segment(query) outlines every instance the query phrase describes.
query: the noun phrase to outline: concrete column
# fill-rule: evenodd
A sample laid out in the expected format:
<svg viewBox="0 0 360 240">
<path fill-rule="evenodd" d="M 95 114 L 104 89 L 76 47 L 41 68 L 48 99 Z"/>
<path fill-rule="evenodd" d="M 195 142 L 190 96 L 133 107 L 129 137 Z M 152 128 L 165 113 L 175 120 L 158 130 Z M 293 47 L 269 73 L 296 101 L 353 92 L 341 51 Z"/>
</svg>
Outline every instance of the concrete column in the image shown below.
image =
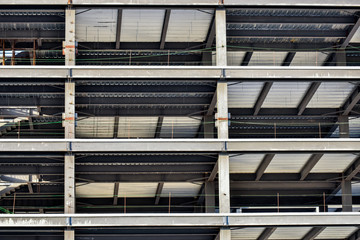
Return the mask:
<svg viewBox="0 0 360 240">
<path fill-rule="evenodd" d="M 204 116 L 204 138 L 214 138 L 214 120 L 212 115 L 208 115 Z"/>
<path fill-rule="evenodd" d="M 67 9 L 66 11 L 65 9 L 65 40 L 63 48 L 64 48 L 65 60 L 65 65 L 67 66 L 71 66 L 75 65 L 76 44 L 75 39 L 75 10 L 71 10 Z"/>
<path fill-rule="evenodd" d="M 74 230 L 65 230 L 64 233 L 64 240 L 73 240 L 75 239 Z"/>
<path fill-rule="evenodd" d="M 74 155 L 70 154 L 66 154 L 65 156 L 64 173 L 64 213 L 66 214 L 70 214 L 75 213 L 75 207 L 76 209 L 75 200 L 75 159 Z"/>
<path fill-rule="evenodd" d="M 222 213 L 229 213 L 230 211 L 230 185 L 229 164 L 229 156 L 226 154 L 219 154 L 218 165 L 218 172 L 219 192 L 219 212 Z"/>
<path fill-rule="evenodd" d="M 228 228 L 221 228 L 220 231 L 220 240 L 231 240 L 231 230 Z"/>
<path fill-rule="evenodd" d="M 217 110 L 218 132 L 218 138 L 223 139 L 228 139 L 228 99 L 227 82 L 220 79 L 217 84 Z M 219 66 L 224 67 L 227 65 L 226 30 L 226 13 L 225 9 L 217 9 L 215 19 L 216 41 L 216 65 Z"/>
<path fill-rule="evenodd" d="M 212 180 L 212 182 L 206 181 L 205 184 L 205 212 L 208 213 L 214 213 L 215 211 L 215 184 Z"/>
<path fill-rule="evenodd" d="M 349 120 L 348 116 L 340 116 L 338 117 L 339 127 L 339 137 L 342 138 L 349 138 Z"/>
<path fill-rule="evenodd" d="M 218 9 L 216 10 L 215 21 L 216 41 L 216 65 L 219 66 L 224 66 L 224 68 L 227 64 L 227 52 L 226 25 L 226 13 L 225 9 Z"/>
<path fill-rule="evenodd" d="M 345 212 L 352 212 L 352 192 L 351 181 L 349 181 L 343 180 L 341 185 L 342 197 L 342 211 Z"/>
<path fill-rule="evenodd" d="M 63 126 L 65 129 L 65 138 L 67 139 L 71 139 L 75 138 L 75 83 L 69 81 L 65 83 L 65 110 L 63 122 Z"/>
</svg>

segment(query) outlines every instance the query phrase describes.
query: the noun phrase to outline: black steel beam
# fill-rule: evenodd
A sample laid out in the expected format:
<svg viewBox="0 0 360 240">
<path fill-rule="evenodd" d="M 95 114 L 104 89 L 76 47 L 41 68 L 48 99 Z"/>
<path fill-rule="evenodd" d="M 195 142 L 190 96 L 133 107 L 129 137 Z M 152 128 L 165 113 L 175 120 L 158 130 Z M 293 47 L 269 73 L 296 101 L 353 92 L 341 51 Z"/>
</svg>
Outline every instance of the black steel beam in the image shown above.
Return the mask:
<svg viewBox="0 0 360 240">
<path fill-rule="evenodd" d="M 352 163 L 343 173 L 344 177 L 345 177 L 345 181 L 351 181 L 360 171 L 360 157 L 357 157 Z"/>
<path fill-rule="evenodd" d="M 262 160 L 256 171 L 255 175 L 256 175 L 255 181 L 259 181 L 263 175 L 266 169 L 271 162 L 275 155 L 276 154 L 266 154 Z"/>
<path fill-rule="evenodd" d="M 265 229 L 257 239 L 258 240 L 266 240 L 270 238 L 270 237 L 277 228 L 276 227 L 273 227 L 269 228 L 265 228 Z"/>
<path fill-rule="evenodd" d="M 215 39 L 215 15 L 214 15 L 211 21 L 207 36 L 205 43 L 205 50 L 203 51 L 202 58 L 203 65 L 212 65 L 212 50 L 213 52 L 212 46 Z"/>
<path fill-rule="evenodd" d="M 324 229 L 325 231 L 325 227 L 314 227 L 301 239 L 304 240 L 312 240 L 316 238 Z"/>
<path fill-rule="evenodd" d="M 253 115 L 258 115 L 263 104 L 273 84 L 273 82 L 265 82 L 261 91 L 254 106 L 253 113 Z"/>
<path fill-rule="evenodd" d="M 318 89 L 320 87 L 321 83 L 322 82 L 314 82 L 313 84 L 312 82 L 297 108 L 298 110 L 297 116 L 298 115 L 302 115 L 304 112 L 307 106 Z"/>
<path fill-rule="evenodd" d="M 122 9 L 118 9 L 117 21 L 116 34 L 115 49 L 120 49 L 120 42 L 121 34 L 122 18 Z"/>
<path fill-rule="evenodd" d="M 17 29 L 19 30 L 12 30 L 0 31 L 0 38 L 3 39 L 40 39 L 38 38 L 47 39 L 54 39 L 54 40 L 58 39 L 62 40 L 65 39 L 65 31 L 53 30 L 44 31 L 42 30 L 23 30 Z"/>
<path fill-rule="evenodd" d="M 114 185 L 114 189 L 113 193 L 114 197 L 113 201 L 113 205 L 117 205 L 118 203 L 119 187 L 119 182 L 115 182 Z"/>
<path fill-rule="evenodd" d="M 302 168 L 300 172 L 300 179 L 301 181 L 306 179 L 306 178 L 309 174 L 313 168 L 323 156 L 325 154 L 313 154 L 308 160 L 304 166 Z"/>
<path fill-rule="evenodd" d="M 252 51 L 248 52 L 250 51 L 246 52 L 246 53 L 241 63 L 241 66 L 248 66 L 250 61 L 253 54 L 253 53 Z"/>
<path fill-rule="evenodd" d="M 357 19 L 355 24 L 354 25 L 351 29 L 344 41 L 342 43 L 340 49 L 344 49 L 346 48 L 353 37 L 358 30 L 360 26 L 360 17 L 357 18 L 359 19 Z"/>
<path fill-rule="evenodd" d="M 342 113 L 343 116 L 349 115 L 357 103 L 359 102 L 360 98 L 360 86 L 356 86 L 352 93 L 350 94 L 345 102 L 342 106 L 341 108 L 343 112 Z"/>
<path fill-rule="evenodd" d="M 157 118 L 159 119 L 158 120 L 155 132 L 155 134 L 154 138 L 160 138 L 161 131 L 164 117 L 162 116 L 161 116 Z"/>
<path fill-rule="evenodd" d="M 162 51 L 165 47 L 166 38 L 168 29 L 169 21 L 170 19 L 171 9 L 167 9 L 166 8 L 165 13 L 163 24 L 161 36 L 160 43 L 160 48 Z"/>
<path fill-rule="evenodd" d="M 296 52 L 288 52 L 288 53 L 285 58 L 281 66 L 290 66 L 293 59 L 294 59 Z"/>
<path fill-rule="evenodd" d="M 162 182 L 158 183 L 158 184 L 155 195 L 155 205 L 158 205 L 160 201 L 162 191 L 164 186 L 164 182 Z"/>
</svg>

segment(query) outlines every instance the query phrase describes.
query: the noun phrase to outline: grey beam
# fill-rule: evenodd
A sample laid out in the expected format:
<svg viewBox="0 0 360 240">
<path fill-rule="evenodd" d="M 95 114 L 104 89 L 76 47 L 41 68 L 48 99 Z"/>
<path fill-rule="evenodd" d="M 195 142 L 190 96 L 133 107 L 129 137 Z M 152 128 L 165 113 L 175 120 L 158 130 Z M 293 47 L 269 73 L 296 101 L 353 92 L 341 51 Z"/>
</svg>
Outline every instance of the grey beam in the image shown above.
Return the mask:
<svg viewBox="0 0 360 240">
<path fill-rule="evenodd" d="M 170 18 L 171 10 L 172 9 L 167 9 L 166 8 L 165 13 L 163 24 L 161 36 L 160 43 L 160 49 L 164 49 L 165 45 L 166 39 L 168 28 Z"/>
<path fill-rule="evenodd" d="M 170 227 L 174 228 L 183 227 L 255 227 L 295 226 L 297 227 L 320 226 L 352 226 L 357 225 L 360 221 L 360 213 L 355 212 L 351 213 L 338 212 L 336 213 L 259 213 L 247 214 L 243 213 L 239 214 L 234 213 L 232 214 L 202 214 L 198 213 L 192 214 L 102 214 L 42 214 L 22 214 L 10 215 L 4 214 L 0 215 L 0 227 L 29 227 L 33 228 L 44 227 Z"/>
<path fill-rule="evenodd" d="M 212 46 L 215 39 L 215 15 L 214 15 L 211 22 L 208 32 L 206 40 L 205 50 L 206 49 L 203 53 L 202 58 L 203 65 L 212 65 L 212 50 L 213 52 Z"/>
<path fill-rule="evenodd" d="M 352 235 L 351 233 L 351 237 L 350 235 L 346 240 L 360 240 L 360 229 L 356 230 Z"/>
<path fill-rule="evenodd" d="M 302 239 L 303 240 L 314 240 L 324 229 L 325 231 L 325 227 L 315 227 L 311 229 Z"/>
<path fill-rule="evenodd" d="M 273 82 L 266 82 L 263 87 L 260 93 L 254 106 L 254 111 L 253 115 L 257 115 L 259 112 L 270 90 L 273 84 Z"/>
<path fill-rule="evenodd" d="M 325 154 L 313 154 L 308 160 L 304 166 L 302 168 L 300 172 L 300 180 L 303 181 L 308 176 L 310 172 L 313 168 L 323 156 Z"/>
<path fill-rule="evenodd" d="M 113 138 L 116 138 L 114 139 L 118 138 L 118 134 L 119 120 L 119 116 L 115 116 L 114 125 L 114 129 Z"/>
<path fill-rule="evenodd" d="M 345 102 L 341 108 L 343 111 L 342 115 L 348 115 L 350 114 L 352 110 L 359 101 L 360 99 L 360 86 L 356 86 L 352 93 L 350 94 Z"/>
<path fill-rule="evenodd" d="M 126 80 L 140 78 L 163 80 L 179 78 L 183 80 L 187 79 L 192 81 L 195 79 L 214 79 L 224 78 L 224 80 L 258 81 L 261 79 L 276 81 L 296 81 L 300 79 L 304 81 L 320 82 L 327 81 L 337 81 L 337 82 L 353 80 L 357 79 L 360 74 L 360 69 L 357 67 L 330 67 L 326 68 L 322 67 L 266 67 L 262 68 L 246 67 L 233 67 L 201 66 L 187 67 L 189 66 L 171 67 L 140 67 L 118 66 L 113 67 L 79 66 L 74 66 L 70 67 L 66 66 L 10 66 L 4 66 L 0 69 L 0 73 L 3 78 L 67 78 L 72 69 L 72 79 L 83 78 L 95 78 L 106 79 L 111 78 L 120 80 L 125 78 Z"/>
<path fill-rule="evenodd" d="M 214 181 L 218 172 L 218 162 L 217 160 L 212 171 L 208 179 L 206 180 L 210 182 Z"/>
<path fill-rule="evenodd" d="M 290 66 L 293 59 L 294 59 L 296 52 L 288 52 L 288 53 L 285 58 L 282 64 L 282 66 Z"/>
<path fill-rule="evenodd" d="M 248 66 L 250 61 L 253 54 L 252 50 L 251 52 L 246 52 L 246 53 L 241 63 L 241 66 Z"/>
<path fill-rule="evenodd" d="M 342 43 L 340 49 L 344 49 L 346 48 L 353 37 L 358 30 L 360 26 L 360 18 L 358 18 L 355 24 L 351 29 L 351 30 L 345 39 Z"/>
<path fill-rule="evenodd" d="M 157 125 L 156 128 L 154 138 L 160 138 L 161 131 L 164 117 L 163 116 L 159 116 L 161 117 L 158 117 Z"/>
<path fill-rule="evenodd" d="M 262 160 L 256 171 L 255 176 L 256 176 L 255 181 L 259 181 L 264 173 L 266 169 L 272 160 L 274 158 L 275 154 L 266 154 Z"/>
<path fill-rule="evenodd" d="M 118 205 L 118 201 L 119 189 L 119 182 L 115 182 L 114 184 L 113 197 L 114 197 L 113 201 L 113 205 Z"/>
<path fill-rule="evenodd" d="M 120 139 L 62 139 L 57 140 L 53 139 L 12 139 L 0 140 L 0 152 L 65 152 L 69 151 L 78 152 L 172 152 L 214 152 L 216 153 L 224 151 L 231 152 L 262 152 L 269 153 L 292 152 L 323 153 L 332 153 L 359 152 L 360 139 L 294 139 L 230 139 L 226 140 L 206 139 Z"/>
<path fill-rule="evenodd" d="M 351 181 L 360 171 L 360 157 L 357 157 L 352 163 L 343 173 L 344 176 L 346 181 Z"/>
<path fill-rule="evenodd" d="M 116 49 L 120 49 L 120 42 L 121 34 L 122 18 L 122 9 L 118 9 L 117 21 L 116 34 L 115 47 Z"/>
<path fill-rule="evenodd" d="M 158 183 L 158 184 L 155 195 L 155 205 L 158 205 L 161 197 L 162 189 L 163 191 L 164 182 L 162 182 Z"/>
<path fill-rule="evenodd" d="M 297 108 L 298 110 L 298 115 L 302 115 L 305 110 L 307 106 L 318 89 L 320 87 L 321 83 L 322 82 L 314 82 L 313 84 L 312 82 L 308 89 L 301 101 Z"/>
<path fill-rule="evenodd" d="M 269 239 L 269 238 L 277 228 L 275 227 L 268 227 L 270 228 L 265 228 L 265 229 L 257 239 L 258 240 L 265 240 Z"/>
</svg>

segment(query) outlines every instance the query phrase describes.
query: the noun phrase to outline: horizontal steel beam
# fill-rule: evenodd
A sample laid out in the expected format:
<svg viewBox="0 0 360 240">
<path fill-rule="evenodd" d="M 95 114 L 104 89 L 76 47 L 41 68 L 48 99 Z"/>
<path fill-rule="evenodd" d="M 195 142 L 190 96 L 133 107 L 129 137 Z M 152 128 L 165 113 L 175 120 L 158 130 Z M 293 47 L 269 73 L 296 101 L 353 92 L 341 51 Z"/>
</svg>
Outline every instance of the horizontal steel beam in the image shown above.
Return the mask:
<svg viewBox="0 0 360 240">
<path fill-rule="evenodd" d="M 154 140 L 138 139 L 129 140 L 127 139 L 88 139 L 73 139 L 54 140 L 48 139 L 8 139 L 4 140 L 0 140 L 0 152 L 64 152 L 68 151 L 79 152 L 225 152 L 223 151 L 232 152 L 359 152 L 360 139 L 233 139 L 225 141 L 213 139 L 158 139 Z"/>
<path fill-rule="evenodd" d="M 275 213 L 247 214 L 243 213 L 239 214 L 149 214 L 55 214 L 51 215 L 37 214 L 32 214 L 0 215 L 0 227 L 80 227 L 170 227 L 174 228 L 179 227 L 230 227 L 281 226 L 349 226 L 357 225 L 360 221 L 360 213 Z"/>
<path fill-rule="evenodd" d="M 360 4 L 358 0 L 345 0 L 341 1 L 333 0 L 320 1 L 304 0 L 300 2 L 296 0 L 256 0 L 252 1 L 242 0 L 227 0 L 223 3 L 217 0 L 183 0 L 180 2 L 177 0 L 154 0 L 149 2 L 148 0 L 139 0 L 135 1 L 131 0 L 116 0 L 118 1 L 110 0 L 73 0 L 72 4 L 76 6 L 87 5 L 109 6 L 113 5 L 124 6 L 128 5 L 129 6 L 187 6 L 191 7 L 202 6 L 216 6 L 220 5 L 225 6 L 242 7 L 246 6 L 250 7 L 259 6 L 280 6 L 278 7 L 290 6 L 294 8 L 305 7 L 360 7 Z M 32 0 L 0 0 L 0 5 L 42 5 L 46 6 L 57 5 L 67 5 L 69 1 L 65 0 L 52 0 L 50 4 L 48 0 L 40 0 L 36 1 Z"/>
<path fill-rule="evenodd" d="M 116 79 L 167 79 L 179 79 L 193 81 L 197 79 L 214 79 L 225 78 L 231 80 L 251 81 L 255 80 L 264 79 L 274 81 L 290 80 L 325 81 L 357 80 L 360 73 L 360 68 L 356 67 L 240 67 L 226 67 L 228 68 L 202 66 L 194 67 L 181 66 L 177 67 L 131 67 L 125 66 L 111 67 L 77 66 L 73 67 L 57 66 L 6 66 L 0 68 L 0 76 L 4 78 L 64 78 L 71 77 L 75 79 L 83 78 Z"/>
</svg>

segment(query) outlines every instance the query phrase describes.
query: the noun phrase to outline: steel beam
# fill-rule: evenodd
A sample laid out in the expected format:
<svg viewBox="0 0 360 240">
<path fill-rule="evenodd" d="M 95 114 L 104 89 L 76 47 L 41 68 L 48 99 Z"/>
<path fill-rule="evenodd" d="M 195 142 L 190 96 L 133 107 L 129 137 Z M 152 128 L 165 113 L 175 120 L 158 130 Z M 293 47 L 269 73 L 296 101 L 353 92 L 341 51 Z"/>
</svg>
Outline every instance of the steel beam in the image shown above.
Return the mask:
<svg viewBox="0 0 360 240">
<path fill-rule="evenodd" d="M 164 182 L 162 182 L 158 183 L 158 184 L 155 195 L 155 205 L 158 205 L 160 200 L 162 191 L 164 186 Z"/>
<path fill-rule="evenodd" d="M 346 115 L 345 116 L 350 114 L 352 110 L 359 101 L 360 99 L 360 86 L 356 86 L 352 93 L 349 96 L 341 108 L 343 111 L 342 115 Z"/>
<path fill-rule="evenodd" d="M 169 21 L 170 19 L 171 9 L 167 9 L 166 8 L 165 13 L 163 24 L 161 36 L 160 41 L 160 48 L 162 51 L 165 47 L 166 38 L 168 29 Z"/>
<path fill-rule="evenodd" d="M 311 156 L 306 163 L 302 168 L 300 172 L 300 180 L 302 181 L 306 179 L 306 178 L 309 174 L 313 168 L 323 156 L 325 154 L 313 154 Z"/>
<path fill-rule="evenodd" d="M 24 214 L 9 215 L 5 214 L 0 215 L 0 227 L 27 227 L 31 228 L 46 227 L 170 227 L 174 228 L 183 227 L 256 227 L 293 226 L 297 227 L 304 226 L 352 226 L 357 225 L 360 221 L 360 213 L 348 213 L 338 212 L 336 213 L 259 213 L 247 214 L 243 213 L 239 214 L 201 214 L 197 213 L 193 214 L 107 214 Z"/>
<path fill-rule="evenodd" d="M 360 157 L 357 157 L 353 162 L 343 173 L 343 174 L 345 177 L 345 181 L 351 181 L 360 171 Z"/>
<path fill-rule="evenodd" d="M 215 15 L 214 13 L 208 32 L 207 36 L 206 41 L 205 49 L 203 53 L 202 58 L 203 65 L 212 65 L 212 53 L 213 51 L 212 46 L 215 39 Z"/>
<path fill-rule="evenodd" d="M 255 181 L 259 181 L 263 175 L 266 169 L 272 160 L 274 158 L 275 154 L 266 154 L 262 160 L 256 171 L 255 176 Z"/>
<path fill-rule="evenodd" d="M 258 115 L 259 112 L 270 90 L 273 84 L 273 82 L 268 82 L 264 83 L 263 87 L 260 93 L 254 106 L 254 111 L 253 115 Z"/>
<path fill-rule="evenodd" d="M 315 83 L 311 83 L 311 84 L 307 90 L 307 91 L 299 104 L 297 108 L 298 110 L 298 115 L 302 115 L 304 112 L 307 106 L 318 89 L 320 87 L 321 83 L 322 82 L 313 82 Z"/>
<path fill-rule="evenodd" d="M 296 52 L 288 52 L 288 53 L 285 58 L 282 64 L 282 66 L 290 66 L 292 61 L 294 58 L 296 54 Z"/>
<path fill-rule="evenodd" d="M 265 229 L 257 239 L 258 240 L 266 240 L 270 238 L 270 237 L 277 228 L 275 227 L 268 227 L 270 228 L 265 228 Z"/>
<path fill-rule="evenodd" d="M 158 117 L 158 120 L 155 132 L 154 138 L 160 138 L 162 126 L 164 117 L 163 116 L 159 116 L 161 117 Z"/>
<path fill-rule="evenodd" d="M 114 185 L 113 196 L 114 194 L 113 205 L 118 205 L 118 201 L 119 189 L 119 182 L 115 182 Z"/>
<path fill-rule="evenodd" d="M 122 9 L 118 9 L 117 21 L 116 34 L 115 47 L 116 49 L 120 49 L 120 42 L 121 34 L 122 18 Z"/>
<path fill-rule="evenodd" d="M 241 63 L 241 66 L 248 66 L 250 61 L 253 54 L 252 50 L 251 52 L 246 52 L 246 53 Z"/>
<path fill-rule="evenodd" d="M 303 240 L 314 240 L 324 229 L 325 231 L 325 227 L 315 227 L 311 229 L 302 239 Z"/>
</svg>

